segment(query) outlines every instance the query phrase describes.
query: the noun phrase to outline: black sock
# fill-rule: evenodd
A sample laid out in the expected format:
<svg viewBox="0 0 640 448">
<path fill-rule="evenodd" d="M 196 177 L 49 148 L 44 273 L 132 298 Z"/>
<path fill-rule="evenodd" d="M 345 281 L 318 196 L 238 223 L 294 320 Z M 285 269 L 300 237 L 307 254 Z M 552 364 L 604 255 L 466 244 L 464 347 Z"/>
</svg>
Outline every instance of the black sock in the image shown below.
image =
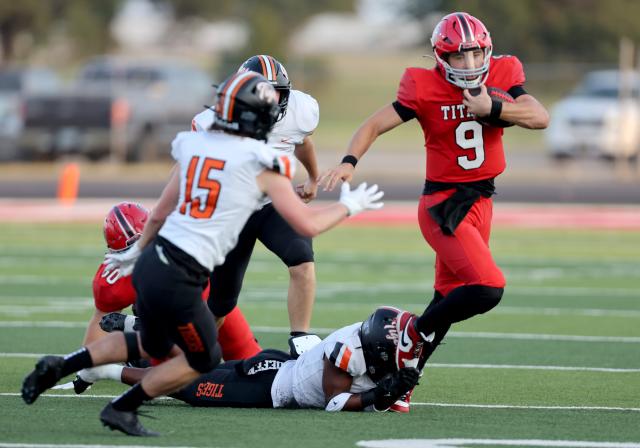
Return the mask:
<svg viewBox="0 0 640 448">
<path fill-rule="evenodd" d="M 64 364 L 62 370 L 62 375 L 63 377 L 71 373 L 76 372 L 85 368 L 93 367 L 93 362 L 89 353 L 86 347 L 84 347 L 70 354 L 69 354 L 64 357 Z"/>
<path fill-rule="evenodd" d="M 495 307 L 499 303 L 504 289 L 479 285 L 465 285 L 454 289 L 447 296 L 432 303 L 418 319 L 416 322 L 416 328 L 425 335 L 429 335 L 441 327 L 465 320 L 478 314 L 484 313 Z"/>
<path fill-rule="evenodd" d="M 141 406 L 144 401 L 148 401 L 152 399 L 152 397 L 148 396 L 142 388 L 141 384 L 139 383 L 132 387 L 127 391 L 112 401 L 114 409 L 121 411 L 135 411 Z"/>
</svg>

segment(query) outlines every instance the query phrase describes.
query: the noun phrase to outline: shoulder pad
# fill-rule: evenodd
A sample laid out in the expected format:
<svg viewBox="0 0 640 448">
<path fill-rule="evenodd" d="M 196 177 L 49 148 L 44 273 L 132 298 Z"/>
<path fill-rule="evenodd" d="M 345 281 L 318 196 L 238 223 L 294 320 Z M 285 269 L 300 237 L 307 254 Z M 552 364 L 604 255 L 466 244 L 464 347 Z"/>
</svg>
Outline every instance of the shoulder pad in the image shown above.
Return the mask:
<svg viewBox="0 0 640 448">
<path fill-rule="evenodd" d="M 296 90 L 291 90 L 290 95 L 290 102 L 289 107 L 293 110 L 287 111 L 294 114 L 296 124 L 302 132 L 310 134 L 317 128 L 319 120 L 319 106 L 316 100 L 311 96 L 303 92 Z"/>
</svg>

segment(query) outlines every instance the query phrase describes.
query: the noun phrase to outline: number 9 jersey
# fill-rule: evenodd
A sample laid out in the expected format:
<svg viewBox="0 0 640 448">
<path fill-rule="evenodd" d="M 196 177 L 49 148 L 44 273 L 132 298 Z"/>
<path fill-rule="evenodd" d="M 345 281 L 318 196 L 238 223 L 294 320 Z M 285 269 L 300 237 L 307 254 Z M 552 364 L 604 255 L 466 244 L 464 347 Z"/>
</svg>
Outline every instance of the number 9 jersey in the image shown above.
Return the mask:
<svg viewBox="0 0 640 448">
<path fill-rule="evenodd" d="M 199 264 L 211 271 L 214 267 L 223 263 L 228 252 L 236 245 L 239 234 L 250 215 L 261 206 L 264 195 L 257 185 L 256 177 L 266 169 L 274 170 L 289 178 L 293 178 L 295 163 L 292 158 L 277 151 L 257 140 L 220 132 L 181 132 L 173 141 L 171 154 L 178 164 L 180 172 L 180 191 L 177 207 L 167 218 L 158 234 L 197 260 Z"/>
<path fill-rule="evenodd" d="M 426 179 L 433 182 L 444 182 L 448 183 L 469 182 L 493 178 L 505 170 L 505 159 L 502 138 L 503 128 L 481 125 L 463 104 L 463 90 L 451 83 L 435 67 L 431 69 L 411 68 L 406 69 L 400 83 L 397 95 L 398 102 L 403 106 L 413 110 L 424 132 L 426 153 Z M 525 76 L 520 62 L 515 56 L 493 56 L 491 60 L 486 85 L 499 88 L 505 91 L 524 84 Z"/>
</svg>

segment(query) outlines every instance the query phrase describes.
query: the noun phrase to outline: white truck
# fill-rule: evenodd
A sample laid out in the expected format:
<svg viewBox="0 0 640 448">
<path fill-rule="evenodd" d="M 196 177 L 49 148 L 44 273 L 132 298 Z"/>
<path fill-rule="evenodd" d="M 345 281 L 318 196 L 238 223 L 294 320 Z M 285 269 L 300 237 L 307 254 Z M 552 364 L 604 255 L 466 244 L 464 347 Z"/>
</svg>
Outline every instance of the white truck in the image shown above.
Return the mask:
<svg viewBox="0 0 640 448">
<path fill-rule="evenodd" d="M 556 158 L 568 158 L 580 155 L 595 155 L 609 159 L 637 157 L 640 150 L 640 74 L 636 72 L 622 72 L 615 70 L 604 70 L 587 73 L 582 81 L 570 95 L 556 103 L 551 112 L 551 122 L 545 133 L 546 142 L 550 155 Z"/>
</svg>

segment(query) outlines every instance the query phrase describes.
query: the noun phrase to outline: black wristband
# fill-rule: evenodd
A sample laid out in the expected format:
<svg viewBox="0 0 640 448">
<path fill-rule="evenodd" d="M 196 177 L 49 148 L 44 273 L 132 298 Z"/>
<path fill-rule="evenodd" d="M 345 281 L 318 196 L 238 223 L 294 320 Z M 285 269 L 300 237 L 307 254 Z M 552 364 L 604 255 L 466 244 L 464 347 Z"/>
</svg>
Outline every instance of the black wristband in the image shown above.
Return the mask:
<svg viewBox="0 0 640 448">
<path fill-rule="evenodd" d="M 489 118 L 495 119 L 499 119 L 502 111 L 502 102 L 496 100 L 492 100 L 492 104 L 490 114 L 489 113 Z"/>
<path fill-rule="evenodd" d="M 354 167 L 357 165 L 358 161 L 358 160 L 355 156 L 351 155 L 348 155 L 344 156 L 341 162 L 342 163 L 348 163 L 352 165 Z"/>
<path fill-rule="evenodd" d="M 361 393 L 360 396 L 361 402 L 363 409 L 367 408 L 375 403 L 375 389 L 373 389 L 366 392 Z"/>
</svg>

